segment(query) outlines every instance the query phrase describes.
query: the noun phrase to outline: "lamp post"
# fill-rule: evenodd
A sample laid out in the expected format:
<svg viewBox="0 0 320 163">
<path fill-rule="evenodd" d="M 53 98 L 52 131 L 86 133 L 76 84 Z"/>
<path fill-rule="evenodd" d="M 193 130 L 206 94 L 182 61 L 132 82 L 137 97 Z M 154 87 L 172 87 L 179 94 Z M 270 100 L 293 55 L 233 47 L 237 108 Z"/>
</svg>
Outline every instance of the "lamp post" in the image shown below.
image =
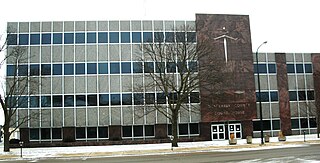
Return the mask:
<svg viewBox="0 0 320 163">
<path fill-rule="evenodd" d="M 267 41 L 264 41 L 263 43 L 259 45 L 256 51 L 256 65 L 257 71 L 258 83 L 259 99 L 258 97 L 259 102 L 260 116 L 260 122 L 261 138 L 261 145 L 265 144 L 264 143 L 263 136 L 263 122 L 262 111 L 261 96 L 260 80 L 259 69 L 259 67 L 258 62 L 259 64 L 258 55 L 258 51 L 261 46 L 267 43 Z"/>
</svg>

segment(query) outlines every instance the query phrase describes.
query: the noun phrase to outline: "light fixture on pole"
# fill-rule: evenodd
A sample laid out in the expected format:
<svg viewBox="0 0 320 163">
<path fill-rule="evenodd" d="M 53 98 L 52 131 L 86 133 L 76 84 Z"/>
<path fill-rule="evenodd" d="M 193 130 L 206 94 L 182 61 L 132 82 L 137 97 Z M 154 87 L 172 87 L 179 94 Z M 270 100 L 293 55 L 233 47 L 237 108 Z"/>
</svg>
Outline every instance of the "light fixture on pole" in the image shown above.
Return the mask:
<svg viewBox="0 0 320 163">
<path fill-rule="evenodd" d="M 263 122 L 262 111 L 261 96 L 260 78 L 259 69 L 259 65 L 258 54 L 259 48 L 263 45 L 267 43 L 267 41 L 264 41 L 263 43 L 259 45 L 256 51 L 256 61 L 257 75 L 258 85 L 259 97 L 258 95 L 260 114 L 260 124 L 261 136 L 260 134 L 261 138 L 261 145 L 264 144 L 263 135 Z"/>
</svg>

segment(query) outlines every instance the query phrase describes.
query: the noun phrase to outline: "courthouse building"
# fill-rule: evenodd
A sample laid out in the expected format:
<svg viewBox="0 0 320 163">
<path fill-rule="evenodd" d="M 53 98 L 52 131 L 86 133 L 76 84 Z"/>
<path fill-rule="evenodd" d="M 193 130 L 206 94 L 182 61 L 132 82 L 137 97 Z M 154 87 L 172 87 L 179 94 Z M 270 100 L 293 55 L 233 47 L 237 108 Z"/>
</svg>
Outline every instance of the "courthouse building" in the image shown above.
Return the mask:
<svg viewBox="0 0 320 163">
<path fill-rule="evenodd" d="M 320 66 L 320 54 L 283 52 L 265 53 L 258 53 L 259 64 L 256 64 L 256 47 L 252 47 L 249 18 L 247 15 L 224 15 L 196 14 L 195 20 L 121 20 L 99 21 L 64 21 L 42 22 L 9 22 L 8 27 L 12 31 L 10 39 L 8 52 L 17 45 L 26 47 L 25 60 L 18 63 L 18 77 L 27 77 L 40 83 L 30 96 L 23 96 L 29 101 L 20 104 L 15 118 L 36 113 L 40 116 L 31 118 L 28 122 L 19 127 L 20 137 L 27 144 L 34 145 L 97 144 L 156 142 L 169 142 L 168 136 L 171 132 L 171 125 L 168 119 L 160 113 L 156 111 L 146 114 L 148 107 L 152 107 L 154 102 L 161 101 L 161 92 L 145 89 L 134 91 L 137 83 L 144 83 L 146 79 L 145 74 L 155 71 L 154 67 L 156 63 L 151 60 L 143 62 L 139 59 L 143 53 L 140 48 L 141 43 L 150 43 L 154 41 L 156 35 L 162 34 L 164 41 L 174 41 L 175 32 L 179 32 L 182 27 L 188 26 L 185 39 L 196 44 L 201 41 L 205 41 L 213 50 L 208 54 L 225 63 L 228 70 L 220 72 L 225 82 L 215 91 L 220 93 L 214 97 L 201 85 L 186 102 L 200 110 L 197 112 L 190 109 L 180 114 L 178 132 L 180 141 L 213 140 L 221 140 L 228 139 L 230 133 L 235 133 L 236 138 L 244 138 L 249 135 L 259 138 L 260 130 L 260 124 L 257 77 L 257 66 L 259 68 L 263 122 L 264 132 L 272 136 L 277 136 L 280 130 L 286 135 L 296 135 L 316 132 L 315 107 L 319 100 L 320 80 L 319 76 Z M 201 71 L 201 66 L 211 63 L 209 57 L 205 57 L 196 61 L 188 62 L 189 66 L 198 66 L 199 73 L 206 73 Z M 15 66 L 13 61 L 7 60 L 7 80 L 13 79 Z M 145 97 L 152 97 L 154 101 L 144 100 Z M 178 75 L 175 68 L 173 74 Z M 213 100 L 213 105 L 207 102 Z M 197 96 L 201 98 L 192 99 Z"/>
</svg>

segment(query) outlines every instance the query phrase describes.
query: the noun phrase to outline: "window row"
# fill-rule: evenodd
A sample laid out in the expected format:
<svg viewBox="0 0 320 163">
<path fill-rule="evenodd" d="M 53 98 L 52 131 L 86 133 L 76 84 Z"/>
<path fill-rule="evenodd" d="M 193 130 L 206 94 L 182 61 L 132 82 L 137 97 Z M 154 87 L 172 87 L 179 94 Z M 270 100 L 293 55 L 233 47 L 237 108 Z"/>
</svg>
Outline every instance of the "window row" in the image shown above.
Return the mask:
<svg viewBox="0 0 320 163">
<path fill-rule="evenodd" d="M 109 138 L 109 132 L 108 127 L 104 126 L 105 127 L 76 127 L 76 139 L 83 139 L 87 138 L 98 139 L 105 139 Z"/>
<path fill-rule="evenodd" d="M 154 125 L 135 125 L 131 126 L 122 126 L 122 137 L 125 138 L 140 138 L 149 137 L 153 137 L 155 136 L 155 132 Z"/>
<path fill-rule="evenodd" d="M 307 128 L 315 128 L 317 127 L 316 118 L 309 118 L 309 120 L 306 118 L 301 118 L 299 119 L 291 119 L 291 127 L 292 129 Z"/>
<path fill-rule="evenodd" d="M 298 101 L 310 100 L 314 100 L 314 91 L 312 90 L 308 91 L 289 91 L 289 97 L 290 101 L 296 101 L 300 100 Z"/>
<path fill-rule="evenodd" d="M 199 130 L 199 124 L 197 123 L 188 123 L 186 124 L 178 124 L 178 135 L 181 136 L 198 135 L 200 133 Z M 168 124 L 168 135 L 172 135 L 172 125 L 170 124 Z"/>
<path fill-rule="evenodd" d="M 60 128 L 32 128 L 29 130 L 30 140 L 45 140 L 58 139 L 62 139 L 62 129 Z"/>
<path fill-rule="evenodd" d="M 21 108 L 28 108 L 28 102 L 29 104 L 29 108 L 50 107 L 63 107 L 86 106 L 98 106 L 121 105 L 136 105 L 153 104 L 158 103 L 156 104 L 176 103 L 178 97 L 176 93 L 171 93 L 168 97 L 163 93 L 124 93 L 122 94 L 98 94 L 82 95 L 64 95 L 42 96 L 25 96 L 13 97 L 8 101 L 9 106 Z M 186 99 L 182 99 L 184 103 L 200 103 L 199 96 L 199 92 L 192 92 Z"/>
<path fill-rule="evenodd" d="M 7 65 L 7 76 L 15 76 L 16 74 L 20 76 L 36 76 L 43 75 L 41 76 L 52 75 L 73 75 L 96 74 L 118 74 L 145 73 L 177 73 L 177 72 L 181 73 L 189 71 L 192 72 L 198 72 L 198 65 L 196 61 L 191 61 L 187 63 L 163 62 L 123 62 L 101 63 L 78 63 L 72 64 L 74 63 L 58 64 L 35 64 L 25 65 L 20 65 L 19 64 L 17 68 L 16 65 Z"/>
<path fill-rule="evenodd" d="M 280 130 L 280 120 L 263 120 L 263 130 Z M 253 121 L 253 130 L 256 131 L 261 131 L 261 126 L 260 121 Z"/>
<path fill-rule="evenodd" d="M 269 102 L 278 101 L 278 92 L 276 91 L 271 91 L 269 92 L 261 92 L 261 102 Z M 259 92 L 256 92 L 256 101 L 259 102 Z"/>
<path fill-rule="evenodd" d="M 276 73 L 276 64 L 254 64 L 254 73 L 258 73 L 258 69 L 259 69 L 259 73 Z"/>
<path fill-rule="evenodd" d="M 196 32 L 90 32 L 84 33 L 83 31 L 78 33 L 52 33 L 30 34 L 12 34 L 8 35 L 8 45 L 29 45 L 52 44 L 68 44 L 101 43 L 131 43 L 154 42 L 196 42 Z"/>
<path fill-rule="evenodd" d="M 311 73 L 313 72 L 312 68 L 312 64 L 287 64 L 287 73 Z"/>
</svg>

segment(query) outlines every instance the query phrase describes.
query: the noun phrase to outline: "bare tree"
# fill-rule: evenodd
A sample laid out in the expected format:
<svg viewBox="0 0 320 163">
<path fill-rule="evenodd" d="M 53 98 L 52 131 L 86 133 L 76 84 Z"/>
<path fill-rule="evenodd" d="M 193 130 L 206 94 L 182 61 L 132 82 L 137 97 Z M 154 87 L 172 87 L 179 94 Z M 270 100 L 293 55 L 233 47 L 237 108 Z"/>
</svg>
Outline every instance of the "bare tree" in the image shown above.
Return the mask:
<svg viewBox="0 0 320 163">
<path fill-rule="evenodd" d="M 190 103 L 194 102 L 199 103 L 199 82 L 200 78 L 199 73 L 198 59 L 203 56 L 209 53 L 210 48 L 199 42 L 196 43 L 196 36 L 192 29 L 188 27 L 182 27 L 180 31 L 173 32 L 165 35 L 162 33 L 155 33 L 153 40 L 146 40 L 147 42 L 141 45 L 142 56 L 141 60 L 145 63 L 143 64 L 145 75 L 145 81 L 143 87 L 137 86 L 144 89 L 150 88 L 157 91 L 157 98 L 153 97 L 145 97 L 145 101 L 154 101 L 153 106 L 154 110 L 148 109 L 145 114 L 147 114 L 155 110 L 165 116 L 172 124 L 172 134 L 173 138 L 172 143 L 173 148 L 178 146 L 178 121 L 179 115 L 183 109 L 193 112 L 199 113 L 199 108 L 191 104 L 187 105 L 190 99 Z"/>
<path fill-rule="evenodd" d="M 10 62 L 11 68 L 7 71 L 10 71 L 3 86 L 3 90 L 0 95 L 0 101 L 4 114 L 4 119 L 5 119 L 3 128 L 4 132 L 4 151 L 9 153 L 10 149 L 10 143 L 9 141 L 10 137 L 20 126 L 24 124 L 32 118 L 38 116 L 38 114 L 19 114 L 19 108 L 28 108 L 28 97 L 34 93 L 35 88 L 37 88 L 39 83 L 33 80 L 29 75 L 27 66 L 25 67 L 18 64 L 23 63 L 28 59 L 26 53 L 27 55 L 26 47 L 20 46 L 16 46 L 6 45 L 0 50 L 7 50 L 5 60 Z M 10 33 L 8 35 L 6 43 L 10 41 Z"/>
</svg>

